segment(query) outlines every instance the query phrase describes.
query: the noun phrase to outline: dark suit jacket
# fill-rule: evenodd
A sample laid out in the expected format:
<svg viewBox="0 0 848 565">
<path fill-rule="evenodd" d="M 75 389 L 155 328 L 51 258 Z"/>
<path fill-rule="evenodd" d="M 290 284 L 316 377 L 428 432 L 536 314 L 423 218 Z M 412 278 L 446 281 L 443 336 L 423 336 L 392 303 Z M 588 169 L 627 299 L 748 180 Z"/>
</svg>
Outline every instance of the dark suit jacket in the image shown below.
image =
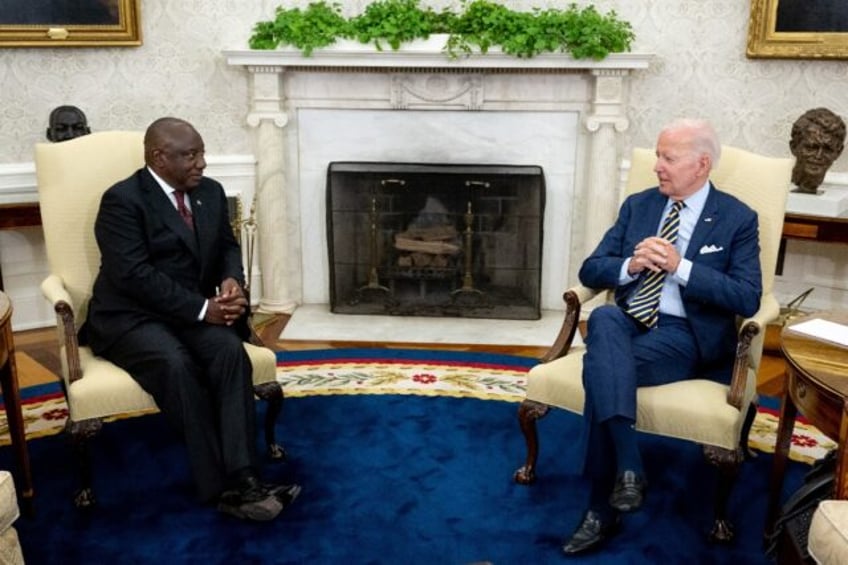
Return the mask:
<svg viewBox="0 0 848 565">
<path fill-rule="evenodd" d="M 758 310 L 762 291 L 762 277 L 759 256 L 758 222 L 756 213 L 740 200 L 712 186 L 685 255 L 693 264 L 688 284 L 681 288 L 681 299 L 698 344 L 702 360 L 707 365 L 721 362 L 734 353 L 736 344 L 736 316 L 751 316 Z M 667 198 L 655 187 L 628 197 L 622 205 L 616 222 L 607 232 L 594 252 L 582 265 L 579 275 L 582 284 L 592 288 L 615 288 L 616 303 L 623 305 L 638 285 L 639 280 L 619 287 L 618 278 L 623 261 L 631 255 L 637 243 L 656 233 Z"/>
<path fill-rule="evenodd" d="M 153 320 L 176 325 L 196 324 L 205 299 L 215 295 L 215 289 L 225 278 L 232 277 L 243 286 L 243 270 L 240 247 L 234 237 L 229 221 L 226 197 L 221 184 L 205 177 L 189 195 L 195 226 L 194 234 L 184 223 L 173 204 L 145 167 L 107 190 L 102 197 L 95 225 L 95 234 L 101 254 L 101 265 L 93 290 L 84 334 L 95 353 L 101 353 L 130 329 L 143 322 Z"/>
</svg>

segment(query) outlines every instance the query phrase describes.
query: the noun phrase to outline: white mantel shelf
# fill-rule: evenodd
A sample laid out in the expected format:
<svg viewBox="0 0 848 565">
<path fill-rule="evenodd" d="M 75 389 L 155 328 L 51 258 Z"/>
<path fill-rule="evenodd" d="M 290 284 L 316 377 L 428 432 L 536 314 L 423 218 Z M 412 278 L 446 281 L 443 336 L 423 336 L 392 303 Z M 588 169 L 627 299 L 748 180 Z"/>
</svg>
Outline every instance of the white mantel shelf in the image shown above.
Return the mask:
<svg viewBox="0 0 848 565">
<path fill-rule="evenodd" d="M 303 69 L 329 67 L 341 67 L 365 69 L 394 68 L 460 69 L 466 71 L 477 69 L 506 69 L 521 72 L 543 71 L 547 72 L 556 71 L 568 72 L 598 70 L 626 70 L 647 69 L 653 55 L 634 53 L 622 53 L 612 54 L 602 60 L 576 59 L 566 54 L 543 54 L 530 58 L 520 58 L 502 53 L 498 48 L 492 48 L 485 54 L 478 54 L 452 59 L 442 52 L 443 39 L 432 35 L 429 40 L 411 42 L 396 52 L 389 48 L 379 51 L 372 45 L 349 41 L 340 41 L 330 47 L 314 51 L 310 56 L 304 56 L 299 50 L 288 48 L 273 50 L 223 50 L 228 65 L 294 67 Z"/>
</svg>

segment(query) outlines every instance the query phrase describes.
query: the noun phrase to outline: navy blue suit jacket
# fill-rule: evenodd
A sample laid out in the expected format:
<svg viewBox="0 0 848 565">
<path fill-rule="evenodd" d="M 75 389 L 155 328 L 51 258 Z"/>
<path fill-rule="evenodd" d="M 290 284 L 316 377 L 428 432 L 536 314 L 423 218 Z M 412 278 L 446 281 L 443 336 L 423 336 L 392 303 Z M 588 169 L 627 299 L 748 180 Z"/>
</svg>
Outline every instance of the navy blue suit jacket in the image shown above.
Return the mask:
<svg viewBox="0 0 848 565">
<path fill-rule="evenodd" d="M 142 322 L 154 320 L 168 324 L 185 325 L 195 324 L 206 299 L 215 295 L 215 288 L 231 276 L 243 286 L 244 278 L 240 247 L 233 234 L 229 219 L 226 196 L 220 184 L 206 177 L 189 194 L 195 228 L 194 233 L 187 227 L 172 202 L 145 167 L 113 186 L 103 194 L 95 224 L 95 234 L 101 254 L 101 266 L 94 285 L 84 334 L 95 353 L 102 352 L 129 330 Z"/>
<path fill-rule="evenodd" d="M 693 264 L 688 284 L 681 288 L 681 296 L 686 314 L 697 341 L 702 361 L 706 366 L 715 365 L 722 366 L 735 351 L 737 341 L 736 316 L 749 317 L 758 310 L 762 291 L 762 277 L 759 256 L 758 222 L 756 212 L 734 197 L 712 186 L 685 255 Z M 638 285 L 640 279 L 622 286 L 618 285 L 620 270 L 625 259 L 631 256 L 637 243 L 656 234 L 667 198 L 655 187 L 630 196 L 622 204 L 616 222 L 606 233 L 592 255 L 584 261 L 579 274 L 580 282 L 588 287 L 615 289 L 616 302 L 622 306 Z"/>
</svg>

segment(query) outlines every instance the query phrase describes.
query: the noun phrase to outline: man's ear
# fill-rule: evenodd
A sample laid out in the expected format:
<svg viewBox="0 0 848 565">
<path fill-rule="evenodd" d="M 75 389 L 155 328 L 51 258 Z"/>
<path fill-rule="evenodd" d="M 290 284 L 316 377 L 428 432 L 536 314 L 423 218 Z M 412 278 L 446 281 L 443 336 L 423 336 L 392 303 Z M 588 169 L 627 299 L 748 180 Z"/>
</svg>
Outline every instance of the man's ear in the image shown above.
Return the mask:
<svg viewBox="0 0 848 565">
<path fill-rule="evenodd" d="M 158 148 L 153 148 L 150 152 L 150 159 L 151 163 L 158 166 L 161 162 L 162 150 Z"/>
<path fill-rule="evenodd" d="M 708 174 L 711 169 L 711 157 L 705 153 L 700 156 L 699 163 L 700 167 L 703 169 L 704 173 Z"/>
<path fill-rule="evenodd" d="M 46 130 L 46 136 L 49 141 L 54 141 L 51 128 L 48 127 Z"/>
</svg>

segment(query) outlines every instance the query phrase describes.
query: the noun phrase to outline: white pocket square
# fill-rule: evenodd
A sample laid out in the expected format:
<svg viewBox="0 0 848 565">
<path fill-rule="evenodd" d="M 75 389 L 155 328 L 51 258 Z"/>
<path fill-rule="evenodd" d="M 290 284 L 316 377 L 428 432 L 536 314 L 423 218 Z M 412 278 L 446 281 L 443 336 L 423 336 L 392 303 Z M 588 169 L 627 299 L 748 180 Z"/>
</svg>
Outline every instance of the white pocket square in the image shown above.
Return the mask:
<svg viewBox="0 0 848 565">
<path fill-rule="evenodd" d="M 699 249 L 699 254 L 707 254 L 719 252 L 723 250 L 723 247 L 719 246 L 711 245 L 704 245 Z"/>
</svg>

